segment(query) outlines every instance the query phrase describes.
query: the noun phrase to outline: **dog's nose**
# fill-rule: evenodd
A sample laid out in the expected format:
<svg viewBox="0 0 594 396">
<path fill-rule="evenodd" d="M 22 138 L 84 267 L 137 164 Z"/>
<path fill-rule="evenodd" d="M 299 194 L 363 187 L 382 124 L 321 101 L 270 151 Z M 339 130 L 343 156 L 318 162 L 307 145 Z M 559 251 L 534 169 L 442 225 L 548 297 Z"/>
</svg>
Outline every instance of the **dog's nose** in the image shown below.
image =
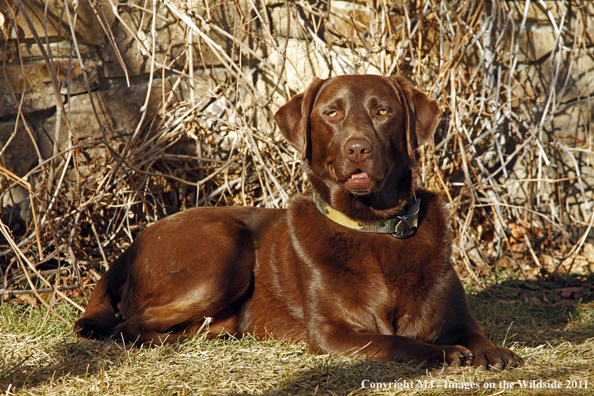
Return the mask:
<svg viewBox="0 0 594 396">
<path fill-rule="evenodd" d="M 364 139 L 357 138 L 353 138 L 348 140 L 345 144 L 344 148 L 346 155 L 348 159 L 354 162 L 358 162 L 366 160 L 370 156 L 372 152 L 372 147 L 371 143 Z"/>
</svg>

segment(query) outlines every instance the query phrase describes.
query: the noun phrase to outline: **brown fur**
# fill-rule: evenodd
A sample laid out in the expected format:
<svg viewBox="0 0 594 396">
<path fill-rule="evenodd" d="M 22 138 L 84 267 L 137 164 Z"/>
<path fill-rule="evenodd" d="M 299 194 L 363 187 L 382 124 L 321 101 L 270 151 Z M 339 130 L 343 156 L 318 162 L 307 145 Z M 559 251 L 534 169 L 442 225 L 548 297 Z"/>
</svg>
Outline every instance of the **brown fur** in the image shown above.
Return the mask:
<svg viewBox="0 0 594 396">
<path fill-rule="evenodd" d="M 304 167 L 313 185 L 323 199 L 348 217 L 363 221 L 382 220 L 401 211 L 416 198 L 422 199 L 418 231 L 407 239 L 397 239 L 388 234 L 363 233 L 342 226 L 324 217 L 315 207 L 309 194 L 297 195 L 286 210 L 228 207 L 191 209 L 165 218 L 142 232 L 100 280 L 92 294 L 85 315 L 74 324 L 75 331 L 82 337 L 100 338 L 114 336 L 133 342 L 163 344 L 195 335 L 207 316 L 213 318 L 209 334 L 254 334 L 307 342 L 313 352 L 326 353 L 353 353 L 384 361 L 398 360 L 433 365 L 445 360 L 448 364 L 471 363 L 476 366 L 516 367 L 523 361 L 508 349 L 497 347 L 487 339 L 470 313 L 463 288 L 449 261 L 451 241 L 444 204 L 436 194 L 414 186 L 415 148 L 433 135 L 441 114 L 437 104 L 400 77 L 346 76 L 315 81 L 305 93 L 297 95 L 274 116 L 284 136 L 303 153 Z M 365 171 L 369 179 L 356 181 L 351 175 Z"/>
</svg>

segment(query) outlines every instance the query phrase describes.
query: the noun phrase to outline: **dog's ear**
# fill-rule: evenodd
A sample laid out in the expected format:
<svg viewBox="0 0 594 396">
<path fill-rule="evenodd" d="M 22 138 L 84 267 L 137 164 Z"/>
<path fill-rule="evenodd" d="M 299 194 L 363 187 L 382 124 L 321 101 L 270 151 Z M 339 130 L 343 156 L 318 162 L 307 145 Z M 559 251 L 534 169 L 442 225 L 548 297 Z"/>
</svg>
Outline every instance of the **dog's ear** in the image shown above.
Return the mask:
<svg viewBox="0 0 594 396">
<path fill-rule="evenodd" d="M 434 133 L 441 117 L 441 111 L 436 101 L 431 99 L 423 92 L 415 88 L 405 78 L 398 76 L 393 77 L 396 84 L 396 88 L 399 94 L 403 96 L 406 103 L 407 127 L 407 146 L 409 155 L 414 158 L 414 153 L 418 146 L 428 140 Z"/>
<path fill-rule="evenodd" d="M 307 89 L 305 92 L 296 95 L 276 112 L 274 118 L 285 139 L 296 148 L 301 151 L 303 160 L 310 157 L 311 148 L 310 123 L 310 115 L 318 92 L 324 80 L 316 79 Z"/>
<path fill-rule="evenodd" d="M 441 111 L 436 100 L 431 100 L 425 93 L 415 88 L 412 88 L 413 97 L 413 101 L 415 109 L 416 121 L 416 130 L 417 140 L 419 144 L 429 140 L 434 133 L 441 118 Z"/>
<path fill-rule="evenodd" d="M 286 140 L 296 148 L 301 151 L 305 142 L 304 141 L 304 136 L 301 136 L 300 132 L 296 126 L 297 126 L 301 119 L 302 111 L 302 105 L 304 94 L 303 92 L 292 97 L 291 100 L 284 105 L 275 113 L 274 118 L 276 123 Z"/>
</svg>

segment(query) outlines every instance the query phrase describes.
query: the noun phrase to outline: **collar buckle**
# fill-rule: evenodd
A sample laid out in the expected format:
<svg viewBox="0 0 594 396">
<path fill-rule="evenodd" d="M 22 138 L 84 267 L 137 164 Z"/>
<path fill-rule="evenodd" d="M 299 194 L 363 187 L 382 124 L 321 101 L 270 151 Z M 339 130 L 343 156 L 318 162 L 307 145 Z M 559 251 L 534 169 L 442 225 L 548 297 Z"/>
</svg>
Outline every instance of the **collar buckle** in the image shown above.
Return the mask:
<svg viewBox="0 0 594 396">
<path fill-rule="evenodd" d="M 410 232 L 412 228 L 410 224 L 407 219 L 403 218 L 400 218 L 399 217 L 400 221 L 396 226 L 393 233 L 390 235 L 392 236 L 399 239 L 404 239 L 410 236 Z M 414 227 L 414 230 L 416 230 L 416 227 Z"/>
<path fill-rule="evenodd" d="M 390 234 L 397 239 L 404 239 L 410 236 L 415 233 L 418 225 L 418 217 L 421 199 L 417 199 L 414 203 L 409 206 L 406 214 L 402 215 L 396 215 L 395 218 L 399 220 L 399 221 L 394 228 L 394 232 Z"/>
</svg>

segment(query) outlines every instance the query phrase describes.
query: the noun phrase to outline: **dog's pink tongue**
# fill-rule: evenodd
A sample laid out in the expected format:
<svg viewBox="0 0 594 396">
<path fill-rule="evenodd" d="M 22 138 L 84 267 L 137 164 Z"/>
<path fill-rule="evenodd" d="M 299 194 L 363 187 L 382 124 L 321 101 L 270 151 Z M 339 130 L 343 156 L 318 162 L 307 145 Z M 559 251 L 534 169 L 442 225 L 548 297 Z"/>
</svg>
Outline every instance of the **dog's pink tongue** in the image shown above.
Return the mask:
<svg viewBox="0 0 594 396">
<path fill-rule="evenodd" d="M 358 191 L 368 189 L 373 183 L 367 172 L 361 171 L 358 172 L 352 173 L 345 183 L 346 187 L 351 190 Z"/>
<path fill-rule="evenodd" d="M 369 175 L 365 172 L 361 172 L 359 173 L 353 173 L 351 176 L 352 179 L 361 179 L 369 177 L 367 176 Z"/>
</svg>

